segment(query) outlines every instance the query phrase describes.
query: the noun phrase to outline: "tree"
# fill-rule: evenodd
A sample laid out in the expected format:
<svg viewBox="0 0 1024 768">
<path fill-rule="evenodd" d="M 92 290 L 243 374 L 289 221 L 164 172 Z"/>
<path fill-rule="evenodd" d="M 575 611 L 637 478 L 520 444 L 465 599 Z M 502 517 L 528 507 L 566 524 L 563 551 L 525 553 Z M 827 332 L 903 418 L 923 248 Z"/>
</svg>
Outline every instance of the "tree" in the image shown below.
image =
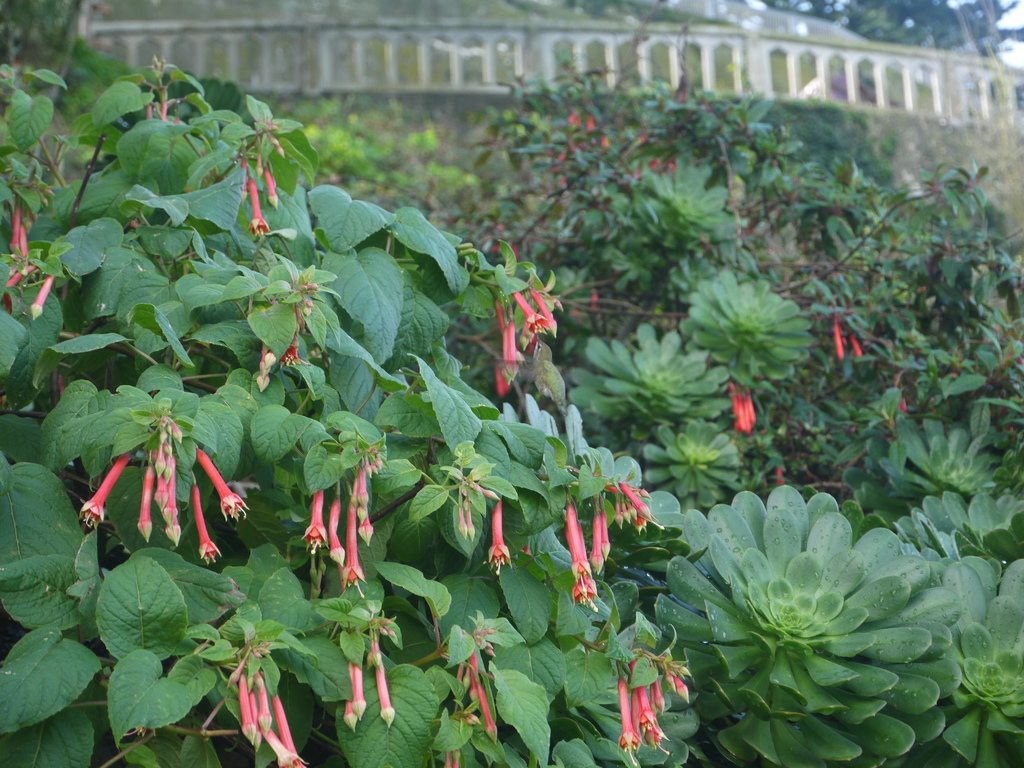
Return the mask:
<svg viewBox="0 0 1024 768">
<path fill-rule="evenodd" d="M 979 0 L 953 4 L 945 0 L 764 0 L 770 7 L 807 13 L 836 22 L 856 33 L 873 40 L 950 49 L 974 49 L 984 53 L 997 48 L 1000 43 L 1021 30 L 1013 28 L 999 28 L 999 22 L 1019 4 L 1019 0 Z"/>
</svg>

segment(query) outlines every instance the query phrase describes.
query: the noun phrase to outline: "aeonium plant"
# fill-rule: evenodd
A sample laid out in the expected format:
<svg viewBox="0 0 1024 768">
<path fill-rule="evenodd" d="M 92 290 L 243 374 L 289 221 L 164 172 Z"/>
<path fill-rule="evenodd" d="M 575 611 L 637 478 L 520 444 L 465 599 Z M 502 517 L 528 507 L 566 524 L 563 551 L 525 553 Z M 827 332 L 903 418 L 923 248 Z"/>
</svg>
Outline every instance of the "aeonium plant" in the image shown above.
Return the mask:
<svg viewBox="0 0 1024 768">
<path fill-rule="evenodd" d="M 683 645 L 698 689 L 697 709 L 723 759 L 797 768 L 828 765 L 874 765 L 906 755 L 916 743 L 932 741 L 943 731 L 944 717 L 936 702 L 955 691 L 960 679 L 959 666 L 944 654 L 953 640 L 949 628 L 962 612 L 960 597 L 949 587 L 934 586 L 931 565 L 915 552 L 904 552 L 894 533 L 877 527 L 854 540 L 851 525 L 831 496 L 819 493 L 805 502 L 797 490 L 782 485 L 763 501 L 749 491 L 738 494 L 730 505 L 718 504 L 707 515 L 692 509 L 682 524 L 693 555 L 673 558 L 666 573 L 671 596 L 661 595 L 656 603 L 659 624 Z"/>
<path fill-rule="evenodd" d="M 251 120 L 207 105 L 201 85 L 169 64 L 115 82 L 63 139 L 50 136 L 47 108 L 8 80 L 7 143 L 0 154 L 0 198 L 10 253 L 0 256 L 5 284 L 0 326 L 0 599 L 21 635 L 0 666 L 0 752 L 8 763 L 68 768 L 113 764 L 418 766 L 661 763 L 685 760 L 696 721 L 687 696 L 687 669 L 635 599 L 605 581 L 622 530 L 652 531 L 657 523 L 635 465 L 590 460 L 570 439 L 515 420 L 463 382 L 443 343 L 451 312 L 497 315 L 505 353 L 498 374 L 507 382 L 541 334 L 555 333 L 557 301 L 532 264 L 509 257 L 497 265 L 407 208 L 391 212 L 312 182 L 317 161 L 298 127 L 249 97 Z M 57 146 L 95 150 L 83 179 L 67 183 L 52 159 Z"/>
</svg>

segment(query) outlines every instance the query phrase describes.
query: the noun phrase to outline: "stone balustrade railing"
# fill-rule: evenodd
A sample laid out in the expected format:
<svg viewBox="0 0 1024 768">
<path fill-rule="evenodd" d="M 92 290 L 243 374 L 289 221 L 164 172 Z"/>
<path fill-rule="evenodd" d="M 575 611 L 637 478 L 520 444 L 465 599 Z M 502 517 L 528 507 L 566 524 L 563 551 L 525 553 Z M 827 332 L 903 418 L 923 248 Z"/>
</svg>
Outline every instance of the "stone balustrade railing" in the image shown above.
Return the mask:
<svg viewBox="0 0 1024 768">
<path fill-rule="evenodd" d="M 145 65 L 156 55 L 199 75 L 234 79 L 253 92 L 314 95 L 358 92 L 504 94 L 508 83 L 523 75 L 555 79 L 566 72 L 566 65 L 604 71 L 610 83 L 623 76 L 647 83 L 660 78 L 675 87 L 685 74 L 692 88 L 828 100 L 931 115 L 954 121 L 989 120 L 1001 105 L 1010 104 L 1018 76 L 980 57 L 930 49 L 869 43 L 854 36 L 815 37 L 777 31 L 764 11 L 757 26 L 728 16 L 724 0 L 679 0 L 680 5 L 721 6 L 719 15 L 738 24 L 701 24 L 688 27 L 650 26 L 638 37 L 635 30 L 600 22 L 581 21 L 573 25 L 550 21 L 516 25 L 439 21 L 431 25 L 384 20 L 372 25 L 348 25 L 337 19 L 313 17 L 275 21 L 258 20 L 153 22 L 93 20 L 83 26 L 86 38 L 132 65 Z M 777 24 L 791 25 L 793 13 Z"/>
</svg>

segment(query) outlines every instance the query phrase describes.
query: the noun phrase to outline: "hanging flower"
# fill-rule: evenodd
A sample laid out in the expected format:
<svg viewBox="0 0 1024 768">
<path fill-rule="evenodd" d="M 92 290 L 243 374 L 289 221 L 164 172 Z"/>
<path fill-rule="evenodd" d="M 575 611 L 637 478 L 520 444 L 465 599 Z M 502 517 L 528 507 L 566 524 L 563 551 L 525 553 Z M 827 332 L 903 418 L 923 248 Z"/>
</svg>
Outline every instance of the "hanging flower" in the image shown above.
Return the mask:
<svg viewBox="0 0 1024 768">
<path fill-rule="evenodd" d="M 236 518 L 240 515 L 244 516 L 247 507 L 242 498 L 230 489 L 208 455 L 202 449 L 197 449 L 196 454 L 197 459 L 212 482 L 219 495 L 221 510 L 225 518 Z"/>
<path fill-rule="evenodd" d="M 80 514 L 88 527 L 94 527 L 105 518 L 105 505 L 110 493 L 131 457 L 126 453 L 119 457 L 101 483 L 93 497 L 83 504 Z"/>
<path fill-rule="evenodd" d="M 339 539 L 338 530 L 340 523 L 341 504 L 340 497 L 336 497 L 332 503 L 330 510 L 328 526 L 329 545 L 330 549 L 329 554 L 330 558 L 340 565 L 344 565 L 345 557 L 345 551 Z"/>
<path fill-rule="evenodd" d="M 624 678 L 620 677 L 618 681 L 618 692 L 622 730 L 619 742 L 620 748 L 630 753 L 634 752 L 640 747 L 640 737 L 633 720 L 628 685 Z"/>
<path fill-rule="evenodd" d="M 199 551 L 200 557 L 209 563 L 213 562 L 220 553 L 217 547 L 210 537 L 207 528 L 202 510 L 199 489 L 197 485 L 193 485 L 191 495 L 194 516 L 199 536 Z"/>
<path fill-rule="evenodd" d="M 138 529 L 148 543 L 152 531 L 151 510 L 155 481 L 155 471 L 151 464 L 144 472 L 142 494 L 138 524 Z"/>
<path fill-rule="evenodd" d="M 488 549 L 488 562 L 496 573 L 500 573 L 501 566 L 510 564 L 510 552 L 503 539 L 503 521 L 502 500 L 499 498 L 491 515 L 492 546 Z"/>
<path fill-rule="evenodd" d="M 317 490 L 313 495 L 311 509 L 311 522 L 304 534 L 304 539 L 311 552 L 315 553 L 318 548 L 327 545 L 327 531 L 324 525 L 323 516 L 324 490 Z"/>
</svg>

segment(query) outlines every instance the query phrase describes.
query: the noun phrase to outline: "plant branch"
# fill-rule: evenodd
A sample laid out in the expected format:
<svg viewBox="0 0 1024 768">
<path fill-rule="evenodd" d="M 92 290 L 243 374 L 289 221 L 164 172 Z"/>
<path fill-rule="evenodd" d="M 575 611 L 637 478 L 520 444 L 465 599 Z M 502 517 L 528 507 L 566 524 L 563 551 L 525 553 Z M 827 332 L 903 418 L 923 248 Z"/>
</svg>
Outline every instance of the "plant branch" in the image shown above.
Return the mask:
<svg viewBox="0 0 1024 768">
<path fill-rule="evenodd" d="M 375 523 L 389 514 L 402 504 L 412 499 L 424 486 L 425 482 L 421 479 L 413 488 L 387 504 L 370 516 L 371 523 Z"/>
<path fill-rule="evenodd" d="M 150 740 L 154 738 L 156 732 L 151 732 L 121 751 L 109 760 L 97 767 L 99 768 L 110 768 L 127 755 Z"/>
<path fill-rule="evenodd" d="M 71 213 L 69 229 L 73 229 L 76 225 L 78 215 L 81 202 L 83 198 L 84 192 L 97 163 L 99 154 L 107 136 L 107 133 L 101 133 L 98 138 L 94 153 L 85 170 L 82 182 L 75 199 Z"/>
</svg>

